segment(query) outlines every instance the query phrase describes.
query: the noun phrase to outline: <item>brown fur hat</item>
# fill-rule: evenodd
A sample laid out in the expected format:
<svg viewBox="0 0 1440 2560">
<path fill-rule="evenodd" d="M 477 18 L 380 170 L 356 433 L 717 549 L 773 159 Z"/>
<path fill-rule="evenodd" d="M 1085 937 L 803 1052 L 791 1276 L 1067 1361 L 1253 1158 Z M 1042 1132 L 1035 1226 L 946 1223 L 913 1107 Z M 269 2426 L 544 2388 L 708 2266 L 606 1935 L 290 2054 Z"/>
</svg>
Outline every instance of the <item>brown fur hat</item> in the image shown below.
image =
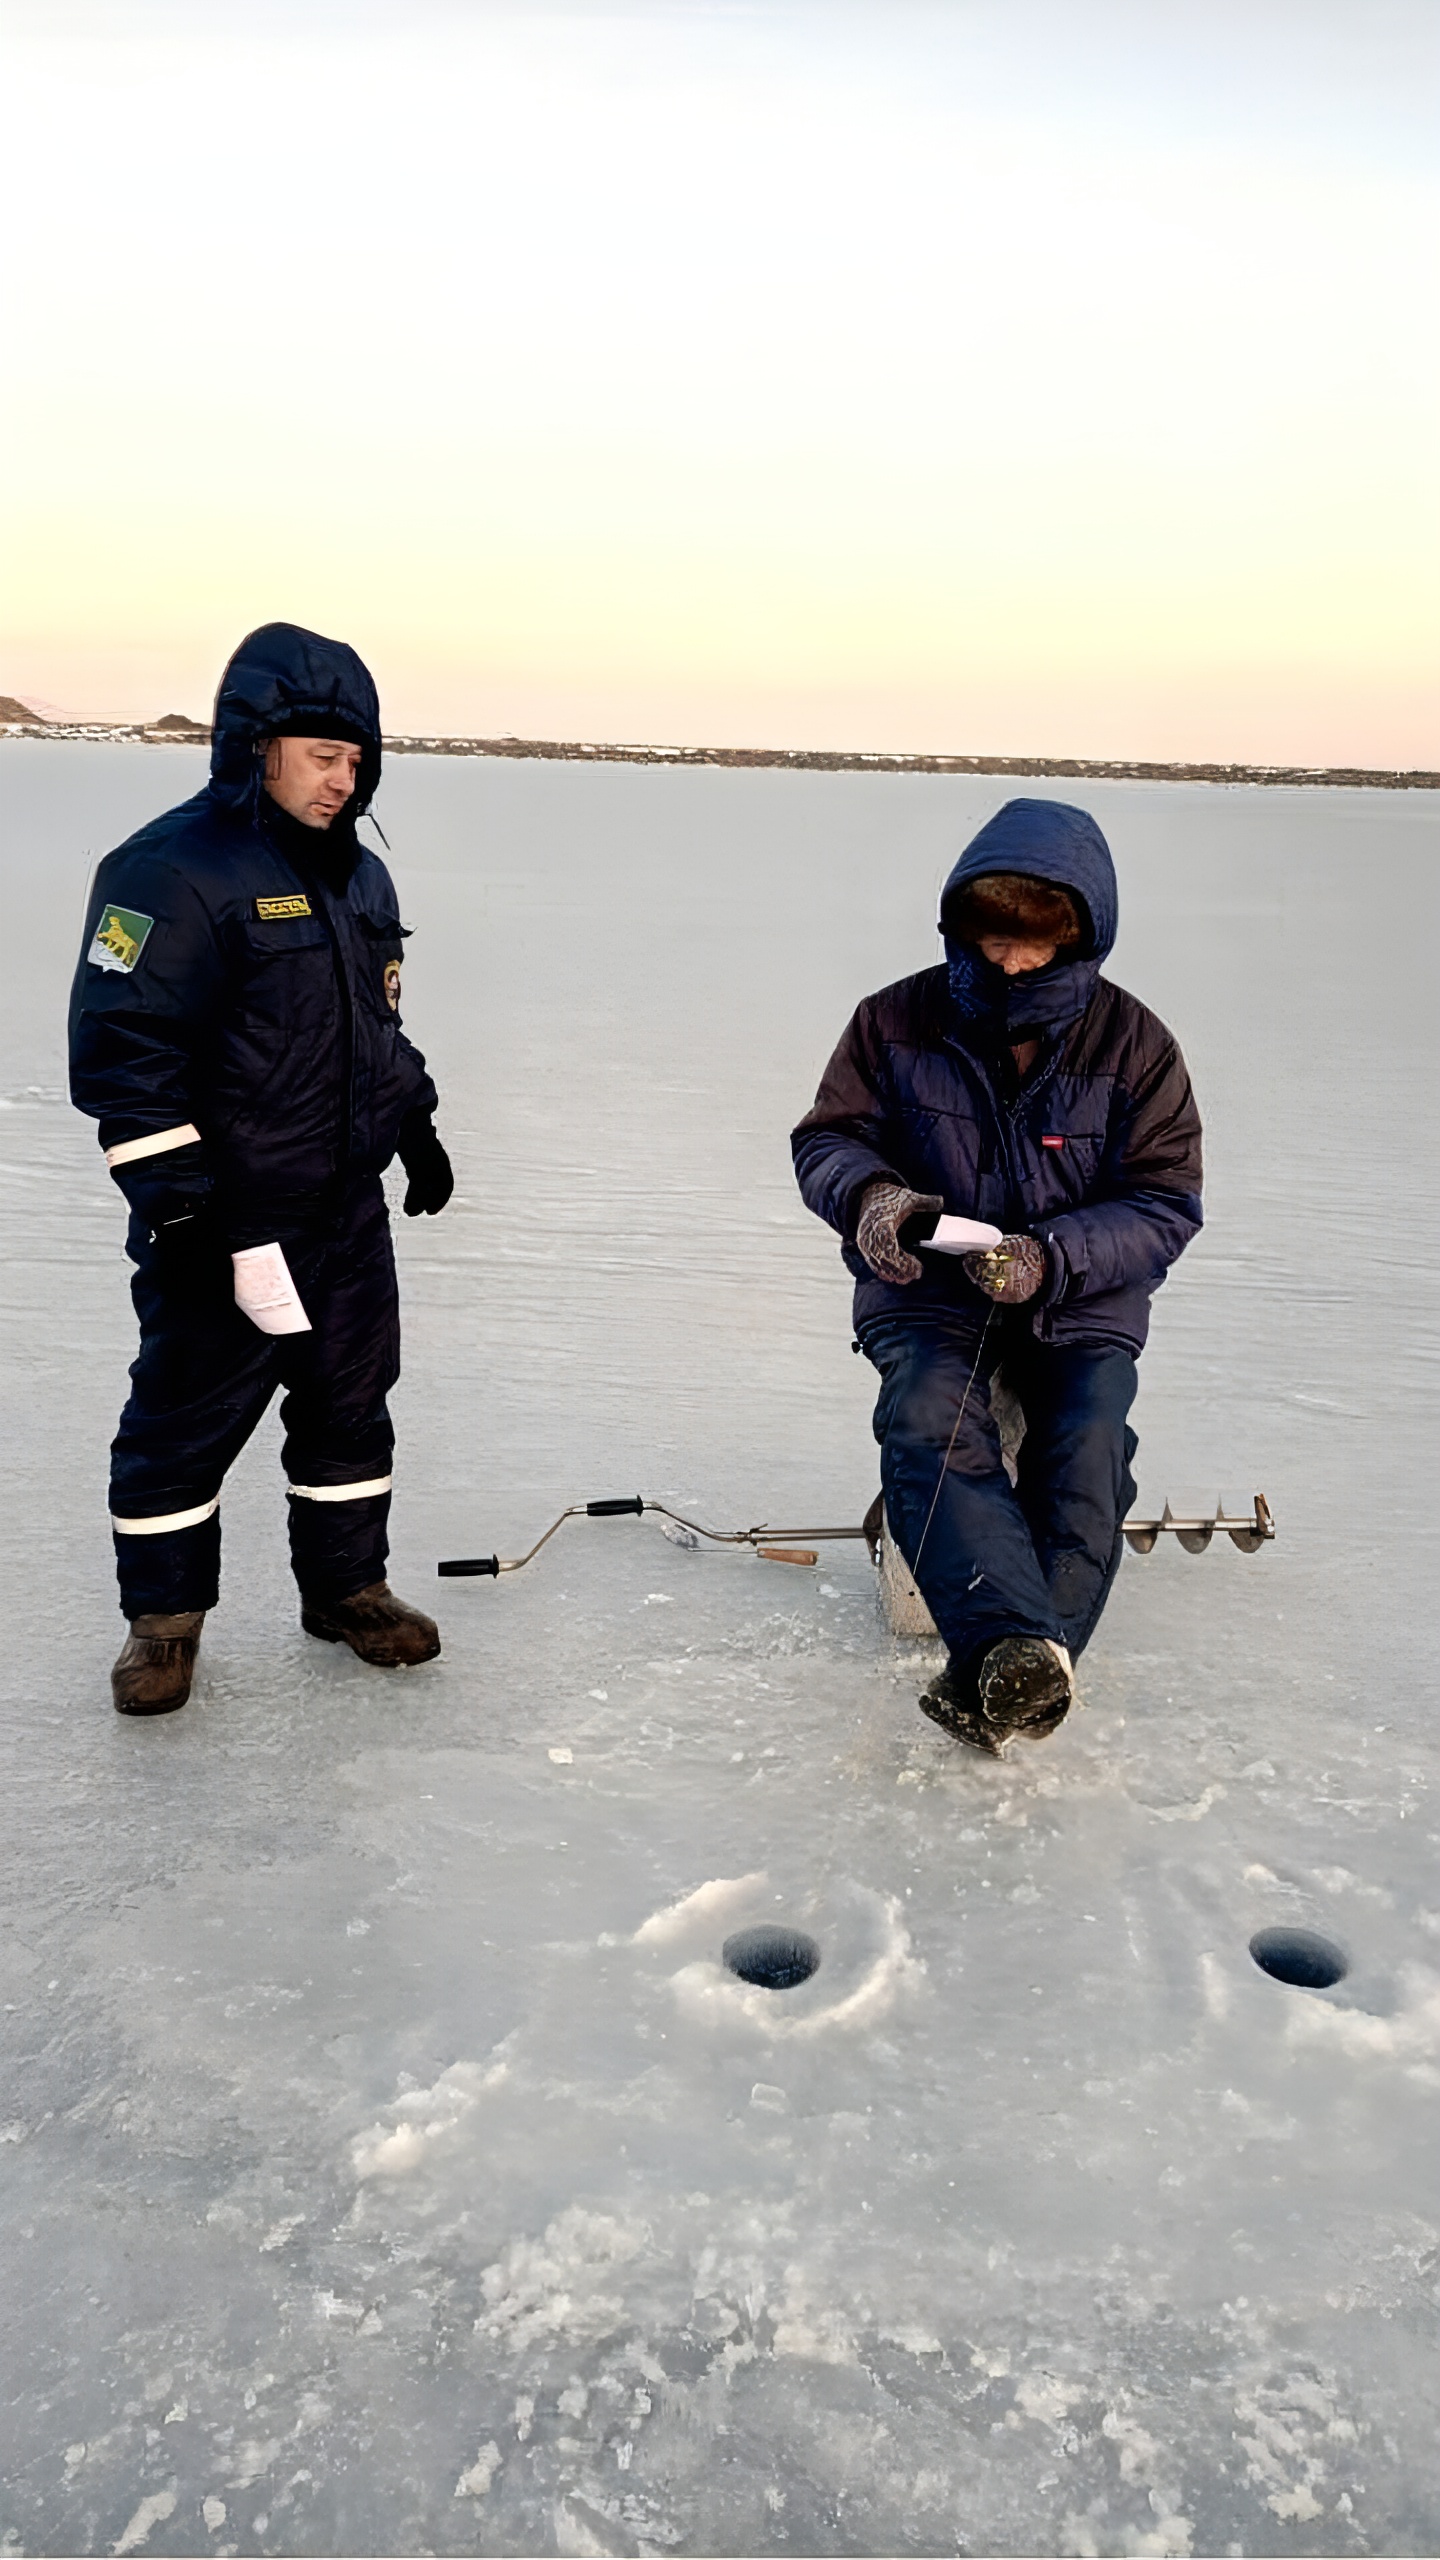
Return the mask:
<svg viewBox="0 0 1440 2560">
<path fill-rule="evenodd" d="M 1018 874 L 997 872 L 981 875 L 962 886 L 947 903 L 942 916 L 942 929 L 950 939 L 972 944 L 989 935 L 1052 943 L 1061 950 L 1089 940 L 1088 924 L 1074 895 L 1058 884 Z"/>
</svg>

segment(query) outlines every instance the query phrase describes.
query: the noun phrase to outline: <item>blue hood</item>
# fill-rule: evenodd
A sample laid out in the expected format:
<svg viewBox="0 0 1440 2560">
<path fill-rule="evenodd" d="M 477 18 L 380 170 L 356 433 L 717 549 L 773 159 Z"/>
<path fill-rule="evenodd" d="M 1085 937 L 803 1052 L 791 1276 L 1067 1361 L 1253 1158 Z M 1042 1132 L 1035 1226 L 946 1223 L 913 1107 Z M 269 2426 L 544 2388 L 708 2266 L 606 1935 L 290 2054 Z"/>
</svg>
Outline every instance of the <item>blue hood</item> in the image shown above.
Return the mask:
<svg viewBox="0 0 1440 2560">
<path fill-rule="evenodd" d="M 1029 798 L 1008 801 L 970 843 L 947 878 L 941 898 L 939 923 L 947 954 L 951 997 L 964 1029 L 976 1036 L 1002 1042 L 1058 1031 L 1084 1011 L 1118 931 L 1118 894 L 1113 862 L 1103 834 L 1089 813 L 1065 803 Z M 1079 957 L 1059 957 L 1044 969 L 1008 978 L 973 946 L 954 939 L 946 927 L 956 893 L 978 877 L 1001 872 L 1031 877 L 1068 889 L 1081 901 L 1090 930 Z"/>
<path fill-rule="evenodd" d="M 261 743 L 278 733 L 345 738 L 362 749 L 355 794 L 345 816 L 351 824 L 367 811 L 381 776 L 381 737 L 378 693 L 367 668 L 352 648 L 286 623 L 271 623 L 252 632 L 237 648 L 222 676 L 215 703 L 209 792 L 220 805 L 238 809 L 258 801 Z"/>
</svg>

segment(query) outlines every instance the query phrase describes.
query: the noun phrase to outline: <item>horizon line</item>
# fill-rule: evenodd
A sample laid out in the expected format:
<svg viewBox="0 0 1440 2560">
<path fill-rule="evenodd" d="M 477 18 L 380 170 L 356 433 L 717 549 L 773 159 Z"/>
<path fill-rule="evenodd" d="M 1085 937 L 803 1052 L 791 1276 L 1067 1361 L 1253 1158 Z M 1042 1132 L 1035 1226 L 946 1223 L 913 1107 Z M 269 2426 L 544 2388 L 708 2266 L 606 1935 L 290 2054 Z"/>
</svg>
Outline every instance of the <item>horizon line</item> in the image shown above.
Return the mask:
<svg viewBox="0 0 1440 2560">
<path fill-rule="evenodd" d="M 986 775 L 1087 780 L 1185 781 L 1274 787 L 1419 789 L 1440 790 L 1440 771 L 1417 768 L 1270 766 L 1219 762 L 993 756 L 918 752 L 722 747 L 428 735 L 412 732 L 382 735 L 382 752 L 395 754 L 781 769 L 804 771 Z M 0 721 L 0 737 L 152 744 L 207 744 L 212 726 L 169 713 L 152 723 L 48 720 L 34 713 L 22 721 Z"/>
</svg>

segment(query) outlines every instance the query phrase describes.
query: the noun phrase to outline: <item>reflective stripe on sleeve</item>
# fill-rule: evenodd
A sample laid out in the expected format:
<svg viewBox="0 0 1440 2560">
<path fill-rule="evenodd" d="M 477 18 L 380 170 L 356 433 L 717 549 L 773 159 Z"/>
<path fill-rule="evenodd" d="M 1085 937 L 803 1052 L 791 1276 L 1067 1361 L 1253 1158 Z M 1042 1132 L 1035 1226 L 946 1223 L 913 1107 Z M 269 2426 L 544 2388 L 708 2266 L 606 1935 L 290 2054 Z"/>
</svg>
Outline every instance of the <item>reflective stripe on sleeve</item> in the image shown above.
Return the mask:
<svg viewBox="0 0 1440 2560">
<path fill-rule="evenodd" d="M 309 1486 L 290 1483 L 286 1489 L 292 1497 L 319 1502 L 338 1503 L 362 1499 L 390 1492 L 393 1478 L 388 1475 L 382 1478 L 334 1486 Z"/>
<path fill-rule="evenodd" d="M 140 1518 L 129 1518 L 111 1514 L 112 1526 L 116 1532 L 132 1535 L 148 1535 L 180 1530 L 200 1524 L 214 1515 L 219 1508 L 220 1498 L 219 1494 L 204 1504 L 171 1514 Z"/>
<path fill-rule="evenodd" d="M 125 1142 L 105 1150 L 105 1164 L 111 1168 L 174 1149 L 200 1139 L 199 1128 L 187 1123 L 170 1129 Z"/>
</svg>

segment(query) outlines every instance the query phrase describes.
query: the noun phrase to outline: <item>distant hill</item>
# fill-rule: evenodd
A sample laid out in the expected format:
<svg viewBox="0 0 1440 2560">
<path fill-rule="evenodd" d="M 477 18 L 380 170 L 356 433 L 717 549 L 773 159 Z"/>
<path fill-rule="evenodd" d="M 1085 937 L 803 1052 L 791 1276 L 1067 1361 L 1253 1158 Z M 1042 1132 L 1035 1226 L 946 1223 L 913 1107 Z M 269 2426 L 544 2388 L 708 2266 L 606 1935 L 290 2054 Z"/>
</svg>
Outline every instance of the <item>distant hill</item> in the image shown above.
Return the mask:
<svg viewBox="0 0 1440 2560">
<path fill-rule="evenodd" d="M 1216 785 L 1440 791 L 1440 770 L 1272 767 L 1205 762 L 1183 763 L 901 752 L 668 746 L 662 745 L 404 734 L 384 736 L 386 755 L 555 759 L 676 766 L 770 767 L 799 771 L 974 775 L 1197 783 Z M 0 725 L 43 729 L 53 741 L 200 742 L 212 737 L 209 723 L 170 711 L 152 723 L 101 721 L 74 722 L 45 717 L 14 697 L 0 695 Z"/>
</svg>

